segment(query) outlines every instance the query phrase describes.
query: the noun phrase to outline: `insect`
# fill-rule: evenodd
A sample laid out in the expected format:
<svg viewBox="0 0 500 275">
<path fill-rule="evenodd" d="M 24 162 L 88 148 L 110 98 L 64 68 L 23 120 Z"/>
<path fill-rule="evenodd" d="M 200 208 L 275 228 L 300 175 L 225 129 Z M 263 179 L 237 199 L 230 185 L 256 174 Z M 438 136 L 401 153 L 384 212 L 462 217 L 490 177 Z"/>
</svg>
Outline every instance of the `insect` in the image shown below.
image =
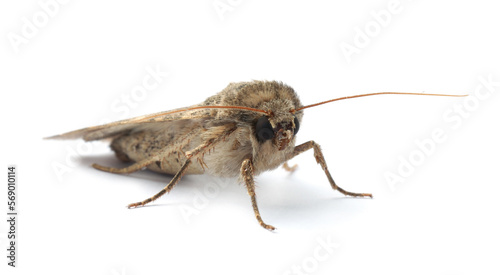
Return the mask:
<svg viewBox="0 0 500 275">
<path fill-rule="evenodd" d="M 174 175 L 170 182 L 159 192 L 151 197 L 139 202 L 128 204 L 129 208 L 144 206 L 171 191 L 184 174 L 208 174 L 219 177 L 239 177 L 247 189 L 256 219 L 262 227 L 271 230 L 276 229 L 262 220 L 257 204 L 254 180 L 255 176 L 265 171 L 275 169 L 281 165 L 288 170 L 293 170 L 287 165 L 287 161 L 304 152 L 313 149 L 315 158 L 323 170 L 332 188 L 347 196 L 358 197 L 373 197 L 368 193 L 355 193 L 344 190 L 335 183 L 330 173 L 319 145 L 311 140 L 295 147 L 296 136 L 299 131 L 304 109 L 340 100 L 375 95 L 390 94 L 452 96 L 456 95 L 409 93 L 372 93 L 334 99 L 306 106 L 302 105 L 295 91 L 289 86 L 277 81 L 254 81 L 248 82 L 231 83 L 219 93 L 206 99 L 203 103 L 183 108 L 132 118 L 98 126 L 90 127 L 47 138 L 50 139 L 71 139 L 82 138 L 86 141 L 111 139 L 111 147 L 119 160 L 133 163 L 125 168 L 106 167 L 94 163 L 93 168 L 112 173 L 132 173 L 145 168 L 158 172 Z"/>
</svg>

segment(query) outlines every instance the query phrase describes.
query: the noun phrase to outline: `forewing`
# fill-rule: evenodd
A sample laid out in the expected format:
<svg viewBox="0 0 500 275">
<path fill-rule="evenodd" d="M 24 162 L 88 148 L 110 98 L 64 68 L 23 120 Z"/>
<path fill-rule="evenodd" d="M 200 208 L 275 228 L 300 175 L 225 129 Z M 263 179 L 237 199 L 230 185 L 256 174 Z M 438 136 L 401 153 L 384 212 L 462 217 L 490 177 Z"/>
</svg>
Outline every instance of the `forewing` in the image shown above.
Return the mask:
<svg viewBox="0 0 500 275">
<path fill-rule="evenodd" d="M 183 126 L 188 126 L 193 123 L 199 123 L 211 118 L 213 113 L 211 109 L 192 109 L 202 105 L 193 105 L 193 106 L 141 116 L 97 126 L 90 127 L 77 130 L 45 138 L 48 139 L 75 139 L 82 138 L 87 141 L 98 140 L 123 134 L 131 131 L 142 130 L 153 128 L 159 130 L 163 128 L 167 129 L 173 126 L 174 122 Z"/>
</svg>

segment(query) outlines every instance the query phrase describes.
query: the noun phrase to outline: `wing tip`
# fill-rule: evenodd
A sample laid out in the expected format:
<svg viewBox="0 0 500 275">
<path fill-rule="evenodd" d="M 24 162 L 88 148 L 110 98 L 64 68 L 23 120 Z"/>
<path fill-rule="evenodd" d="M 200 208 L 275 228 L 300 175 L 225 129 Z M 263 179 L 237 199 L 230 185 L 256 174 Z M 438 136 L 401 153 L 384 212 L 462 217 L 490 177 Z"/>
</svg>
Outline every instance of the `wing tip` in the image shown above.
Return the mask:
<svg viewBox="0 0 500 275">
<path fill-rule="evenodd" d="M 43 137 L 43 140 L 63 140 L 78 139 L 79 137 L 66 136 L 65 134 L 62 134 L 58 135 L 51 136 L 45 137 Z"/>
<path fill-rule="evenodd" d="M 85 140 L 86 140 L 85 135 L 84 133 L 83 133 L 79 130 L 75 131 L 74 131 L 56 135 L 45 137 L 44 136 L 43 140 L 73 140 L 81 138 Z"/>
<path fill-rule="evenodd" d="M 46 140 L 50 140 L 61 139 L 60 136 L 61 135 L 56 135 L 52 136 L 44 137 L 41 139 Z"/>
</svg>

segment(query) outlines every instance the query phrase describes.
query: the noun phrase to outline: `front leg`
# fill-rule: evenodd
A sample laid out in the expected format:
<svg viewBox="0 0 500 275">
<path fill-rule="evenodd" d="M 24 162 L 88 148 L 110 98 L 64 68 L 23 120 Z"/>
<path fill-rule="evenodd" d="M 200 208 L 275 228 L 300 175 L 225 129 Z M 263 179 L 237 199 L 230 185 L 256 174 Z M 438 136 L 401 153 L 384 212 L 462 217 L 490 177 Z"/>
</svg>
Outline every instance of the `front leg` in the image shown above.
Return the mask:
<svg viewBox="0 0 500 275">
<path fill-rule="evenodd" d="M 314 149 L 314 156 L 316 160 L 321 166 L 325 173 L 333 189 L 338 191 L 347 196 L 360 197 L 368 197 L 372 198 L 372 194 L 366 193 L 355 193 L 347 191 L 339 187 L 334 181 L 329 172 L 323 155 L 321 151 L 320 146 L 313 141 L 309 141 L 295 147 L 293 153 L 286 159 L 288 160 L 296 156 L 301 153 L 306 151 L 312 148 Z"/>
<path fill-rule="evenodd" d="M 240 169 L 241 175 L 241 177 L 244 181 L 247 188 L 248 194 L 250 195 L 253 209 L 255 214 L 256 218 L 261 226 L 269 230 L 275 230 L 275 227 L 274 227 L 263 222 L 259 212 L 256 200 L 255 189 L 255 185 L 253 177 L 253 166 L 252 162 L 250 158 L 246 158 L 242 163 L 241 170 Z"/>
</svg>

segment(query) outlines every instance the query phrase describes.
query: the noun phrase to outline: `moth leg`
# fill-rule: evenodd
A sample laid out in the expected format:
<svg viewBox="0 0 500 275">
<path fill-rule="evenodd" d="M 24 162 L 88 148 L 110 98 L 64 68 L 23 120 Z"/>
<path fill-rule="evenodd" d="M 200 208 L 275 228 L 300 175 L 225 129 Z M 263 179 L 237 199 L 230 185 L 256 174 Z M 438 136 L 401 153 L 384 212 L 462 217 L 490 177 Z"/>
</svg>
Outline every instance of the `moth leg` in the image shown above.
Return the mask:
<svg viewBox="0 0 500 275">
<path fill-rule="evenodd" d="M 295 164 L 291 167 L 288 165 L 288 161 L 287 161 L 283 164 L 282 168 L 291 173 L 295 172 L 297 170 L 298 166 L 299 165 Z"/>
<path fill-rule="evenodd" d="M 252 205 L 256 218 L 261 226 L 269 230 L 275 230 L 275 227 L 274 227 L 263 222 L 263 221 L 259 212 L 256 200 L 255 190 L 255 186 L 253 176 L 253 165 L 250 159 L 245 159 L 242 164 L 240 171 L 241 172 L 241 176 L 243 179 L 247 188 L 248 193 L 251 198 Z"/>
<path fill-rule="evenodd" d="M 343 194 L 347 196 L 360 197 L 368 197 L 372 198 L 372 194 L 368 193 L 355 193 L 347 191 L 338 186 L 334 181 L 330 174 L 328 169 L 323 155 L 321 151 L 320 146 L 313 141 L 309 141 L 295 147 L 293 153 L 286 159 L 290 159 L 301 153 L 306 151 L 312 148 L 314 149 L 314 156 L 316 160 L 321 166 L 325 173 L 333 189 L 338 191 Z"/>
<path fill-rule="evenodd" d="M 188 167 L 192 163 L 191 159 L 200 155 L 202 155 L 207 151 L 214 147 L 217 143 L 223 140 L 232 133 L 233 133 L 236 128 L 231 128 L 224 130 L 221 134 L 216 137 L 212 138 L 190 151 L 185 153 L 187 159 L 184 163 L 179 171 L 175 174 L 174 178 L 170 181 L 168 185 L 159 192 L 153 196 L 143 201 L 129 204 L 127 208 L 132 208 L 142 206 L 153 201 L 157 199 L 166 193 L 170 192 L 173 187 L 178 183 Z"/>
<path fill-rule="evenodd" d="M 97 164 L 96 163 L 92 164 L 92 167 L 99 170 L 107 172 L 121 174 L 128 173 L 132 173 L 142 169 L 160 158 L 156 157 L 151 157 L 151 158 L 140 161 L 129 166 L 124 168 L 120 168 L 108 167 Z"/>
<path fill-rule="evenodd" d="M 178 171 L 174 177 L 165 188 L 164 188 L 159 192 L 153 196 L 143 201 L 129 204 L 127 208 L 134 208 L 140 206 L 144 206 L 144 205 L 153 201 L 157 199 L 166 193 L 170 192 L 173 187 L 178 183 L 188 167 L 191 163 L 191 159 L 187 159 L 184 163 L 180 170 Z"/>
</svg>

